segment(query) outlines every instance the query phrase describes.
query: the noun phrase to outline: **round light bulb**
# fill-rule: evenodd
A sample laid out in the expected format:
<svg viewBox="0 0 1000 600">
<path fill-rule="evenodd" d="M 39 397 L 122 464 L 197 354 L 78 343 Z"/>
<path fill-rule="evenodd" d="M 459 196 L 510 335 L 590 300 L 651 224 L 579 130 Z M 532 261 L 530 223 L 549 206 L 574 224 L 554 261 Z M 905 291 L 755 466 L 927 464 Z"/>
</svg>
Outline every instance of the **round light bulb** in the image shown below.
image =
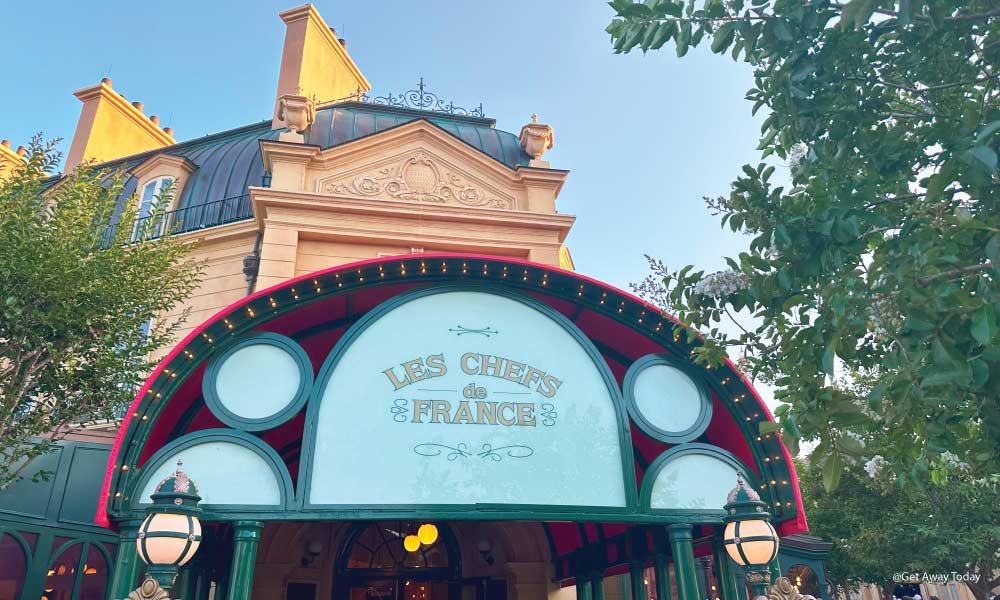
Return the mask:
<svg viewBox="0 0 1000 600">
<path fill-rule="evenodd" d="M 428 523 L 420 526 L 417 533 L 417 536 L 420 542 L 426 545 L 431 545 L 437 541 L 439 533 L 437 527 L 433 524 Z"/>
<path fill-rule="evenodd" d="M 420 539 L 415 535 L 408 535 L 404 538 L 403 543 L 404 549 L 410 552 L 414 552 L 418 550 L 420 546 Z"/>
</svg>

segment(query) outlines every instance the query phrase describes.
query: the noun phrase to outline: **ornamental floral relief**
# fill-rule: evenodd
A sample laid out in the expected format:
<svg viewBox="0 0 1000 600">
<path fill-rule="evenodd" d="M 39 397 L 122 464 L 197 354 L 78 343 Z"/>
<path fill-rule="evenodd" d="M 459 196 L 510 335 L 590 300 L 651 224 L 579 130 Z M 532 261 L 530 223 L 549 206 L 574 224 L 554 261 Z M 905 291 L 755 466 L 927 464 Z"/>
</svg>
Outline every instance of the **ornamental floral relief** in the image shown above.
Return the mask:
<svg viewBox="0 0 1000 600">
<path fill-rule="evenodd" d="M 325 193 L 353 195 L 364 197 L 386 197 L 399 200 L 433 203 L 459 203 L 467 206 L 514 209 L 513 199 L 498 197 L 469 182 L 461 176 L 453 172 L 425 153 L 417 152 L 396 165 L 381 168 L 340 181 L 320 181 L 320 190 Z"/>
</svg>

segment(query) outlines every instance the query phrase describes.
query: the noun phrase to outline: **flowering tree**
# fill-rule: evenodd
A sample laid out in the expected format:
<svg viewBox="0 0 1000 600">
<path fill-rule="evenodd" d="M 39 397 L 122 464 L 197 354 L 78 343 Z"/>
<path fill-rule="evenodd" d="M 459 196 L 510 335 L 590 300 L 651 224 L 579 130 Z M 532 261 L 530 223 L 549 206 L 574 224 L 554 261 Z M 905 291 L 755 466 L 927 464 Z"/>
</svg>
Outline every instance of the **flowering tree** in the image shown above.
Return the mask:
<svg viewBox="0 0 1000 600">
<path fill-rule="evenodd" d="M 745 357 L 744 368 L 774 386 L 782 435 L 794 449 L 801 438 L 818 442 L 813 461 L 821 466 L 827 488 L 834 489 L 849 460 L 866 456 L 851 432 L 884 431 L 891 437 L 878 459 L 903 482 L 946 481 L 951 457 L 979 473 L 1000 473 L 1000 282 L 1000 183 L 997 153 L 1000 131 L 1000 8 L 990 0 L 650 0 L 609 2 L 618 15 L 608 27 L 616 52 L 655 50 L 672 41 L 679 57 L 701 42 L 752 65 L 755 79 L 745 98 L 769 113 L 762 126 L 761 164 L 744 166 L 728 196 L 707 200 L 726 226 L 751 236 L 748 251 L 728 259 L 729 271 L 710 275 L 691 266 L 674 270 L 653 260 L 654 274 L 638 290 L 707 336 L 695 358 L 713 364 L 732 351 Z M 788 185 L 776 185 L 774 173 L 782 160 L 788 168 Z M 727 336 L 718 324 L 731 320 L 740 333 Z M 863 397 L 849 391 L 861 379 L 865 386 Z"/>
<path fill-rule="evenodd" d="M 179 322 L 149 324 L 156 316 L 180 305 L 196 286 L 201 269 L 184 258 L 190 245 L 167 235 L 159 237 L 162 210 L 139 222 L 134 199 L 118 214 L 115 207 L 124 183 L 121 177 L 82 167 L 48 187 L 48 173 L 59 161 L 52 145 L 42 146 L 37 138 L 33 141 L 28 161 L 0 181 L 0 431 L 0 489 L 19 479 L 29 460 L 50 450 L 53 443 L 84 423 L 98 419 L 114 419 L 116 409 L 126 406 L 152 366 L 147 357 L 170 341 Z"/>
</svg>

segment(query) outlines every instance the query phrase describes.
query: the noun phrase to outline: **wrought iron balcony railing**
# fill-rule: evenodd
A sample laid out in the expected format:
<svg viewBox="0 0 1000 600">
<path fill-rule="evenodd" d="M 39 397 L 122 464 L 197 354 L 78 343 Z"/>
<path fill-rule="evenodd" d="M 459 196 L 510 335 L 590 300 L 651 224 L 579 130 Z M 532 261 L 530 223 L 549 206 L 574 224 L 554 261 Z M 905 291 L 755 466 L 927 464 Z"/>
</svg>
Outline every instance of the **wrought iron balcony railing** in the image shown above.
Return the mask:
<svg viewBox="0 0 1000 600">
<path fill-rule="evenodd" d="M 137 218 L 133 227 L 133 240 L 137 240 L 146 228 L 150 229 L 149 238 L 154 239 L 169 233 L 175 235 L 245 220 L 253 218 L 250 194 L 242 195 L 202 204 L 182 208 L 150 216 Z M 114 235 L 117 225 L 112 225 L 105 233 L 105 243 L 109 243 Z"/>
</svg>

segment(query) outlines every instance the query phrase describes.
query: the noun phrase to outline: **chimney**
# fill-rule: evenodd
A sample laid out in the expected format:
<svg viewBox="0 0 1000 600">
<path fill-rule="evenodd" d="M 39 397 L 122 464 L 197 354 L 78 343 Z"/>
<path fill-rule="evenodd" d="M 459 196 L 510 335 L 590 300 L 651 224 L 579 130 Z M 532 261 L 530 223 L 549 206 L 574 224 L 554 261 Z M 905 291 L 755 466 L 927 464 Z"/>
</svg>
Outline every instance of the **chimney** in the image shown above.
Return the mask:
<svg viewBox="0 0 1000 600">
<path fill-rule="evenodd" d="M 10 142 L 5 139 L 0 141 L 0 179 L 4 178 L 5 176 L 18 166 L 25 162 L 26 158 L 25 155 L 26 153 L 23 147 L 18 147 L 17 151 L 12 150 Z"/>
<path fill-rule="evenodd" d="M 287 25 L 273 114 L 272 129 L 279 129 L 286 126 L 281 109 L 281 98 L 287 96 L 303 97 L 320 102 L 336 100 L 370 90 L 371 86 L 347 52 L 347 46 L 325 22 L 313 5 L 307 4 L 278 14 Z"/>
<path fill-rule="evenodd" d="M 140 101 L 130 103 L 120 94 L 113 89 L 111 79 L 105 78 L 97 85 L 79 90 L 73 93 L 83 104 L 80 116 L 65 163 L 65 171 L 70 171 L 83 161 L 93 159 L 99 162 L 105 162 L 149 150 L 165 147 L 175 143 L 174 138 L 143 113 L 143 105 Z"/>
</svg>

